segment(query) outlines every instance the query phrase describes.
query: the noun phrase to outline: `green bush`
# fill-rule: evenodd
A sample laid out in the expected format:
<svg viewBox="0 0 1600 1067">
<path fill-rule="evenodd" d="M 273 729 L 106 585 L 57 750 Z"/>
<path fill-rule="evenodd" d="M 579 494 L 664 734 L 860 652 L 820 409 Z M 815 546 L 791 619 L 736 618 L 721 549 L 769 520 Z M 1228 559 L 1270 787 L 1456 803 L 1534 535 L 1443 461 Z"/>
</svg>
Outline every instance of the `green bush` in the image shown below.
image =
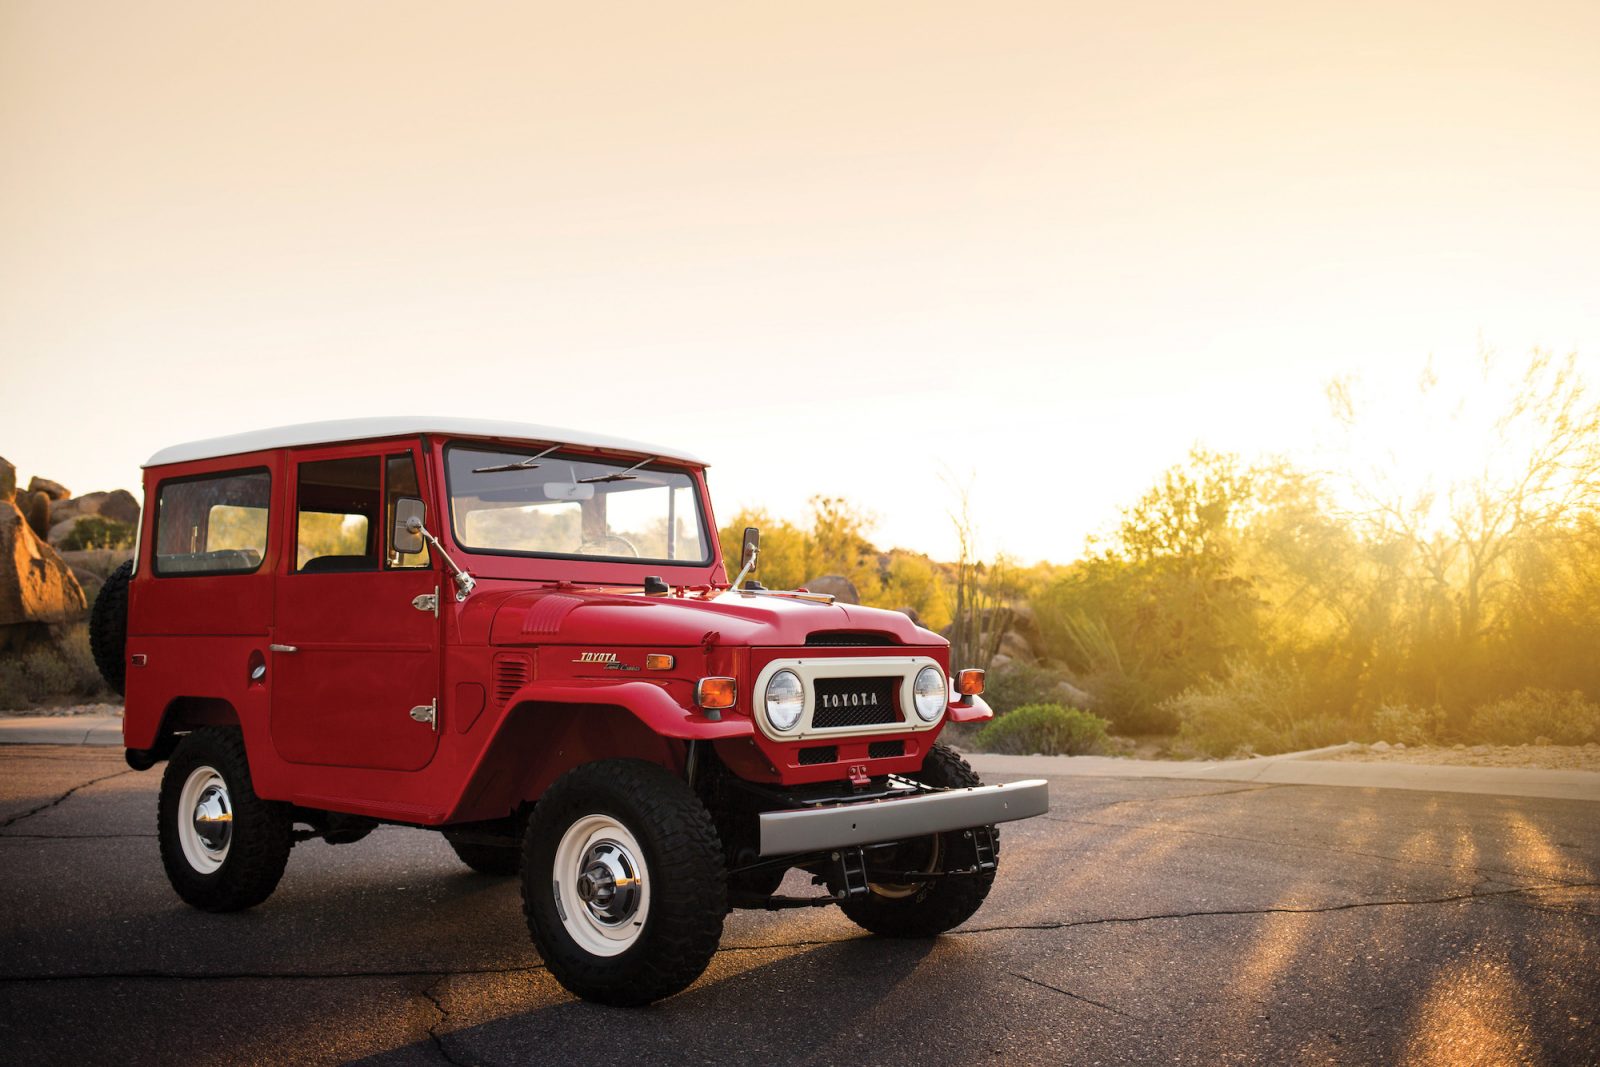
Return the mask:
<svg viewBox="0 0 1600 1067">
<path fill-rule="evenodd" d="M 35 645 L 20 654 L 8 653 L 0 662 L 0 710 L 17 710 L 71 698 L 105 697 L 106 691 L 90 652 L 86 627 L 80 624 L 55 632 L 51 643 Z"/>
<path fill-rule="evenodd" d="M 1080 755 L 1095 752 L 1106 742 L 1108 721 L 1090 713 L 1056 704 L 1031 704 L 1013 710 L 1000 716 L 982 729 L 977 735 L 976 746 L 983 751 L 1017 754 Z"/>
<path fill-rule="evenodd" d="M 1532 743 L 1541 737 L 1557 744 L 1575 745 L 1600 740 L 1600 705 L 1587 700 L 1581 692 L 1573 691 L 1564 693 L 1527 687 L 1515 695 L 1480 707 L 1472 714 L 1468 726 L 1468 739 L 1474 742 L 1510 745 Z"/>
<path fill-rule="evenodd" d="M 1374 732 L 1378 740 L 1403 743 L 1409 746 L 1427 745 L 1438 741 L 1443 723 L 1444 713 L 1440 707 L 1418 708 L 1403 704 L 1381 706 L 1374 714 L 1373 721 Z"/>
<path fill-rule="evenodd" d="M 988 672 L 985 681 L 984 700 L 1000 715 L 1028 705 L 1060 702 L 1062 694 L 1058 687 L 1064 676 L 1058 672 L 1044 667 L 1017 662 L 1013 662 Z"/>
<path fill-rule="evenodd" d="M 96 549 L 120 549 L 131 548 L 134 543 L 134 529 L 131 524 L 90 514 L 80 519 L 56 547 L 63 551 L 78 551 Z"/>
<path fill-rule="evenodd" d="M 1179 745 L 1192 751 L 1215 757 L 1281 753 L 1318 747 L 1346 740 L 1350 728 L 1337 718 L 1316 712 L 1300 678 L 1280 670 L 1235 664 L 1223 679 L 1209 679 L 1164 703 L 1166 708 L 1179 719 Z"/>
</svg>

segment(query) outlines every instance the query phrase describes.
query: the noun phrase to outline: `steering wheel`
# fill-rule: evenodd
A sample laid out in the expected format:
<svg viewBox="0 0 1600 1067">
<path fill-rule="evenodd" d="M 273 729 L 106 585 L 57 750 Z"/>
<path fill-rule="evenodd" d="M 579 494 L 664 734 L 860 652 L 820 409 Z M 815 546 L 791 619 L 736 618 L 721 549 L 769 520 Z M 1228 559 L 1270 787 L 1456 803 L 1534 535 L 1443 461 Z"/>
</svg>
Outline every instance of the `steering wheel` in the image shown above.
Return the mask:
<svg viewBox="0 0 1600 1067">
<path fill-rule="evenodd" d="M 638 558 L 640 554 L 636 546 L 627 539 L 617 534 L 607 534 L 600 538 L 584 541 L 577 547 L 577 554 L 584 555 L 627 556 Z"/>
</svg>

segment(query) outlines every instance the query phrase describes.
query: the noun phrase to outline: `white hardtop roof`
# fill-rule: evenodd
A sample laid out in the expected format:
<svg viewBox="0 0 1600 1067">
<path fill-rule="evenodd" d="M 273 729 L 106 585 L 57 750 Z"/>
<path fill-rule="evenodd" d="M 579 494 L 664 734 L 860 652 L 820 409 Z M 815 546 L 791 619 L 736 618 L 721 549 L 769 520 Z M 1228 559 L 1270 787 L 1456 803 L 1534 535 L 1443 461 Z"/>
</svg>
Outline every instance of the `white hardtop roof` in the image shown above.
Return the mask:
<svg viewBox="0 0 1600 1067">
<path fill-rule="evenodd" d="M 498 438 L 546 444 L 556 443 L 656 457 L 705 466 L 705 461 L 683 451 L 620 438 L 555 427 L 496 420 L 457 417 L 387 416 L 322 421 L 268 428 L 195 441 L 162 449 L 150 457 L 142 466 L 149 467 L 280 448 L 432 434 Z"/>
</svg>

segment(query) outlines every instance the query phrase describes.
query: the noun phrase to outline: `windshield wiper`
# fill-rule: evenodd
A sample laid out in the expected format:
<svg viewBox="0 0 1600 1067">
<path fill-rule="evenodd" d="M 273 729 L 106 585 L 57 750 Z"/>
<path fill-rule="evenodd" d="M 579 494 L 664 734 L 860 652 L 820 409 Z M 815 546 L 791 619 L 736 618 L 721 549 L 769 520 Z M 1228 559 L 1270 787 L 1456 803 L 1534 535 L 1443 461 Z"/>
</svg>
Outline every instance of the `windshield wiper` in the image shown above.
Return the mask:
<svg viewBox="0 0 1600 1067">
<path fill-rule="evenodd" d="M 515 463 L 487 466 L 473 469 L 473 473 L 505 472 L 523 470 L 531 470 L 541 466 L 537 461 L 557 450 L 561 445 L 556 444 L 540 453 Z"/>
<path fill-rule="evenodd" d="M 606 483 L 627 480 L 636 480 L 637 476 L 632 473 L 649 463 L 654 461 L 659 457 L 649 457 L 623 471 L 577 479 L 578 484 Z"/>
</svg>

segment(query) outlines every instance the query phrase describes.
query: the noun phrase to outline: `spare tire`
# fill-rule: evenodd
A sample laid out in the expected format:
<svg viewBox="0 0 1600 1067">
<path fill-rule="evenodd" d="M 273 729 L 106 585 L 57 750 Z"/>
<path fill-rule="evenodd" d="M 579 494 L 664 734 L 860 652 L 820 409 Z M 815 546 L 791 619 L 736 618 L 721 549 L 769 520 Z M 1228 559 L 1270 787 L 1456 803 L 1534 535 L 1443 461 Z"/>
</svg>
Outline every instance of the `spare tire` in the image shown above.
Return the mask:
<svg viewBox="0 0 1600 1067">
<path fill-rule="evenodd" d="M 91 653 L 98 669 L 108 686 L 120 695 L 125 693 L 128 586 L 133 574 L 133 561 L 129 560 L 120 565 L 109 575 L 97 596 L 91 612 L 89 631 Z"/>
</svg>

